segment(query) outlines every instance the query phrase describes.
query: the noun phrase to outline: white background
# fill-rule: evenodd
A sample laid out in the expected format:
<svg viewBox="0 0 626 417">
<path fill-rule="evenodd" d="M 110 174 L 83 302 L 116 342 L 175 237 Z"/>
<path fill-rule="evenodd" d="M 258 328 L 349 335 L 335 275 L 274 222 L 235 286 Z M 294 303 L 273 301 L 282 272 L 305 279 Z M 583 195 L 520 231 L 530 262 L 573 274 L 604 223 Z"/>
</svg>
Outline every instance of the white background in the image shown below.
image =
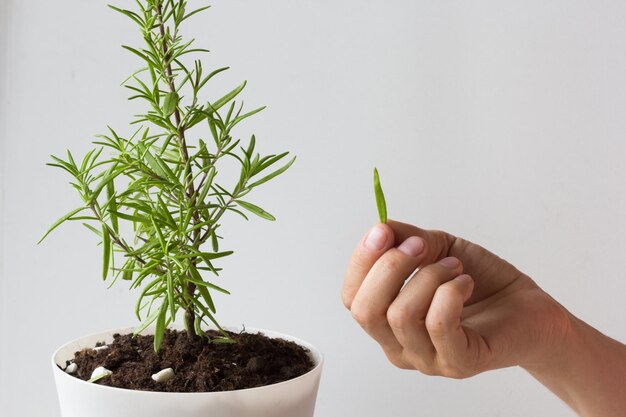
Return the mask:
<svg viewBox="0 0 626 417">
<path fill-rule="evenodd" d="M 223 323 L 271 328 L 307 339 L 325 352 L 326 364 L 318 400 L 317 417 L 361 416 L 573 416 L 564 405 L 520 369 L 501 370 L 458 382 L 394 369 L 344 310 L 339 295 L 346 261 L 355 243 L 376 218 L 371 182 L 372 166 L 379 166 L 391 217 L 430 228 L 441 228 L 479 243 L 514 263 L 577 315 L 616 339 L 625 340 L 626 234 L 626 5 L 621 1 L 525 1 L 215 0 L 213 9 L 194 19 L 188 31 L 198 38 L 198 45 L 214 51 L 204 60 L 207 69 L 229 64 L 233 69 L 211 88 L 212 100 L 243 79 L 250 81 L 244 95 L 249 106 L 270 106 L 238 131 L 245 140 L 253 129 L 264 152 L 290 150 L 299 157 L 292 170 L 257 193 L 253 201 L 277 216 L 278 222 L 230 220 L 224 227 L 225 243 L 237 253 L 224 263 L 223 283 L 234 295 L 218 298 L 219 317 Z M 44 166 L 50 153 L 61 154 L 68 146 L 80 154 L 89 148 L 89 141 L 109 123 L 125 135 L 137 104 L 129 103 L 120 82 L 140 65 L 120 44 L 140 45 L 139 34 L 129 21 L 107 9 L 104 2 L 77 0 L 0 0 L 0 158 L 1 192 L 0 257 L 0 416 L 59 416 L 49 362 L 52 351 L 66 340 L 91 332 L 135 323 L 132 313 L 134 298 L 123 283 L 107 291 L 100 277 L 100 254 L 93 237 L 78 225 L 63 227 L 41 246 L 34 245 L 45 229 L 59 216 L 80 204 L 62 172 Z"/>
</svg>

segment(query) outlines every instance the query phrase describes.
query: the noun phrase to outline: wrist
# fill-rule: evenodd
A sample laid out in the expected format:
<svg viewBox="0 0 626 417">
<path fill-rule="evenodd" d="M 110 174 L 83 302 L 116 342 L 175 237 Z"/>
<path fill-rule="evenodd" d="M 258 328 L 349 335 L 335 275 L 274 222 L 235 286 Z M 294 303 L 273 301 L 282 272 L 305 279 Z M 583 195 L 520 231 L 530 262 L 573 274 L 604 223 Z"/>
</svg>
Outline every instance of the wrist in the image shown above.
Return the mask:
<svg viewBox="0 0 626 417">
<path fill-rule="evenodd" d="M 551 375 L 557 375 L 565 377 L 569 373 L 569 369 L 572 363 L 575 363 L 579 354 L 578 350 L 584 350 L 581 345 L 583 343 L 582 330 L 578 319 L 570 313 L 565 310 L 565 314 L 561 317 L 561 325 L 562 333 L 556 337 L 554 343 L 549 343 L 545 346 L 541 346 L 536 354 L 529 358 L 524 363 L 520 363 L 520 366 L 537 378 L 542 377 L 547 377 Z"/>
<path fill-rule="evenodd" d="M 532 346 L 520 360 L 518 365 L 530 372 L 560 372 L 576 355 L 575 348 L 580 345 L 581 337 L 580 321 L 555 300 L 542 290 L 538 288 L 542 295 L 534 299 L 535 308 L 540 312 L 533 317 L 538 321 L 533 325 L 533 329 L 530 333 L 533 339 Z"/>
<path fill-rule="evenodd" d="M 546 352 L 544 356 L 522 366 L 525 370 L 559 397 L 581 416 L 623 416 L 623 411 L 626 406 L 626 387 L 622 384 L 626 369 L 626 346 L 598 331 L 567 311 L 568 321 L 567 331 L 563 336 L 562 342 Z"/>
</svg>

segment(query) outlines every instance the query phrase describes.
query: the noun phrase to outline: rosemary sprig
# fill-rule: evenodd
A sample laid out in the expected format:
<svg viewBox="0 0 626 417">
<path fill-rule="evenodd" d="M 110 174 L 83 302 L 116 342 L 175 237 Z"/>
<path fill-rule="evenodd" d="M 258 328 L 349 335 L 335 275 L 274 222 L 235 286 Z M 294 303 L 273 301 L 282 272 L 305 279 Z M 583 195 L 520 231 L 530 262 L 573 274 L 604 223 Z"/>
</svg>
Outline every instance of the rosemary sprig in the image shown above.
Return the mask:
<svg viewBox="0 0 626 417">
<path fill-rule="evenodd" d="M 376 168 L 374 168 L 374 191 L 378 213 L 380 222 L 383 224 L 387 222 L 387 210 L 386 203 L 383 191 L 381 186 L 378 172 Z"/>
</svg>

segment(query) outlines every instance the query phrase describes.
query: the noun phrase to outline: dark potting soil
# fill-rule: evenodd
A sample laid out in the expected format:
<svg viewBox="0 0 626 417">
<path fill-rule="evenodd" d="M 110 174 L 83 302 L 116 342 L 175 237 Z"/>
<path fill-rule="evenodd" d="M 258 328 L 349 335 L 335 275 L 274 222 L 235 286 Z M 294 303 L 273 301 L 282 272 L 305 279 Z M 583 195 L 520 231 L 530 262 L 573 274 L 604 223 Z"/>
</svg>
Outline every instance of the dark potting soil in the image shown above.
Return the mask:
<svg viewBox="0 0 626 417">
<path fill-rule="evenodd" d="M 113 342 L 105 349 L 96 350 L 87 348 L 75 353 L 75 360 L 66 362 L 66 367 L 73 362 L 79 367 L 73 376 L 88 381 L 94 369 L 101 366 L 113 373 L 95 382 L 102 385 L 138 390 L 176 392 L 199 392 L 224 391 L 257 387 L 285 381 L 299 376 L 311 370 L 314 365 L 306 349 L 292 342 L 281 339 L 271 339 L 262 334 L 230 333 L 237 343 L 211 343 L 206 339 L 190 340 L 185 332 L 167 329 L 159 352 L 154 352 L 152 335 L 140 335 L 136 336 L 115 334 Z M 173 368 L 174 376 L 166 382 L 157 382 L 152 379 L 152 375 L 166 368 Z"/>
</svg>

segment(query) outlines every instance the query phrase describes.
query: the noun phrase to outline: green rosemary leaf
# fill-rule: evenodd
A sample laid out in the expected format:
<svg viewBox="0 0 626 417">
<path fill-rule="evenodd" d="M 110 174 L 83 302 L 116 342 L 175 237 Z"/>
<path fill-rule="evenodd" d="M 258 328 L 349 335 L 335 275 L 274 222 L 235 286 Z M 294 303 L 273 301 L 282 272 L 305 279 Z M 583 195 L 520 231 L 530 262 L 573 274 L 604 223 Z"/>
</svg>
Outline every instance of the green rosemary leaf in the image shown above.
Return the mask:
<svg viewBox="0 0 626 417">
<path fill-rule="evenodd" d="M 111 239 L 108 228 L 104 224 L 102 228 L 103 248 L 103 270 L 102 274 L 103 280 L 107 280 L 106 279 L 108 275 L 109 267 L 111 252 Z"/>
<path fill-rule="evenodd" d="M 173 322 L 175 320 L 176 312 L 176 306 L 174 302 L 174 277 L 170 268 L 167 273 L 167 291 L 168 303 L 170 310 L 170 317 Z"/>
<path fill-rule="evenodd" d="M 231 211 L 235 213 L 236 213 L 242 217 L 247 221 L 249 221 L 248 215 L 247 217 L 246 214 L 241 211 L 236 209 L 232 207 L 228 207 L 227 210 Z M 243 194 L 245 193 L 241 193 L 241 196 L 245 195 Z"/>
<path fill-rule="evenodd" d="M 185 254 L 176 255 L 172 255 L 172 258 L 181 259 L 200 258 L 208 263 L 209 261 L 220 258 L 232 255 L 235 252 L 231 251 L 225 251 L 221 252 L 196 252 Z"/>
<path fill-rule="evenodd" d="M 235 202 L 241 206 L 241 207 L 262 218 L 272 221 L 276 220 L 275 217 L 263 209 L 251 203 L 241 200 L 235 200 Z"/>
<path fill-rule="evenodd" d="M 207 177 L 198 197 L 197 202 L 201 204 L 204 203 L 208 194 L 211 189 L 213 182 L 213 180 L 217 172 L 216 171 L 214 167 L 210 167 L 212 168 L 208 171 Z"/>
<path fill-rule="evenodd" d="M 122 45 L 123 48 L 126 49 L 131 52 L 138 56 L 145 61 L 148 65 L 153 66 L 157 66 L 147 55 L 141 52 L 136 49 L 126 45 Z"/>
<path fill-rule="evenodd" d="M 134 270 L 135 262 L 133 259 L 129 259 L 123 268 L 122 279 L 127 281 L 131 281 L 133 276 Z"/>
<path fill-rule="evenodd" d="M 285 165 L 279 169 L 270 174 L 255 182 L 247 186 L 251 189 L 260 185 L 276 177 L 286 171 L 295 162 L 296 158 L 297 157 L 294 157 Z"/>
<path fill-rule="evenodd" d="M 150 216 L 150 219 L 153 226 L 155 232 L 158 238 L 160 244 L 164 254 L 168 252 L 168 248 L 163 235 L 159 227 L 156 223 L 154 216 Z"/>
<path fill-rule="evenodd" d="M 218 252 L 219 248 L 218 236 L 217 235 L 215 232 L 215 228 L 213 231 L 213 233 L 211 233 L 211 238 L 212 248 L 214 252 Z"/>
<path fill-rule="evenodd" d="M 158 284 L 162 283 L 162 278 L 159 276 L 144 287 L 142 291 L 139 296 L 135 306 L 135 311 L 137 319 L 141 321 L 141 317 L 140 313 L 142 308 L 142 301 L 154 287 Z M 152 322 L 150 322 L 143 328 L 135 332 L 135 334 L 139 334 L 145 327 L 149 326 Z M 155 317 L 156 320 L 156 314 Z"/>
<path fill-rule="evenodd" d="M 219 148 L 221 143 L 220 136 L 217 131 L 217 124 L 214 119 L 209 118 L 208 121 L 209 128 L 211 132 L 212 136 L 217 147 Z"/>
<path fill-rule="evenodd" d="M 211 339 L 211 343 L 220 344 L 232 344 L 237 343 L 237 340 L 232 338 L 226 333 L 221 333 L 224 335 L 220 337 L 215 337 Z"/>
<path fill-rule="evenodd" d="M 86 223 L 82 223 L 84 227 L 85 227 L 95 233 L 98 237 L 102 237 L 102 232 L 94 227 Z"/>
<path fill-rule="evenodd" d="M 213 222 L 213 220 L 207 220 L 209 221 L 204 221 L 196 224 L 192 227 L 186 230 L 186 233 L 189 234 L 196 230 L 201 229 L 212 224 Z"/>
<path fill-rule="evenodd" d="M 152 312 L 140 325 L 133 333 L 134 337 L 142 332 L 155 321 L 160 314 L 161 309 L 157 309 Z"/>
<path fill-rule="evenodd" d="M 198 88 L 199 89 L 200 89 L 211 79 L 216 75 L 220 73 L 229 69 L 229 67 L 223 67 L 215 70 L 209 74 L 199 83 Z"/>
<path fill-rule="evenodd" d="M 224 122 L 224 124 L 228 126 L 230 122 L 231 117 L 235 109 L 236 104 L 237 103 L 233 101 L 230 105 L 225 119 Z"/>
<path fill-rule="evenodd" d="M 116 177 L 126 169 L 124 167 L 118 168 L 118 162 L 114 162 L 112 166 L 103 174 L 101 179 L 97 186 L 93 189 L 91 194 L 92 200 L 97 199 L 101 191 Z"/>
<path fill-rule="evenodd" d="M 156 326 L 154 336 L 154 349 L 157 353 L 159 351 L 162 341 L 164 335 L 165 329 L 166 316 L 168 308 L 168 300 L 166 297 L 162 302 L 156 322 Z"/>
<path fill-rule="evenodd" d="M 96 149 L 91 149 L 91 150 L 87 152 L 87 153 L 83 159 L 82 164 L 81 162 L 80 172 L 84 172 L 86 171 L 90 160 L 92 155 L 96 152 Z"/>
<path fill-rule="evenodd" d="M 200 12 L 201 12 L 211 7 L 210 5 L 206 6 L 205 6 L 192 11 L 187 14 L 183 16 L 179 23 L 181 23 L 185 20 Z"/>
<path fill-rule="evenodd" d="M 72 221 L 81 220 L 89 220 L 96 221 L 101 220 L 97 217 L 93 216 L 72 216 L 71 219 L 67 219 Z"/>
<path fill-rule="evenodd" d="M 167 206 L 163 200 L 160 195 L 158 197 L 157 195 L 159 213 L 161 213 L 163 218 L 165 222 L 172 230 L 176 230 L 177 228 L 177 224 Z"/>
<path fill-rule="evenodd" d="M 387 223 L 387 210 L 386 203 L 383 191 L 381 186 L 378 172 L 376 168 L 374 168 L 374 190 L 375 196 L 379 217 L 381 223 Z"/>
<path fill-rule="evenodd" d="M 170 181 L 172 186 L 180 185 L 178 179 L 166 163 L 157 155 L 153 155 L 146 147 L 144 155 L 148 164 L 153 171 L 162 178 Z"/>
<path fill-rule="evenodd" d="M 214 113 L 237 96 L 245 87 L 247 83 L 245 80 L 244 82 L 234 89 L 221 98 L 209 105 L 209 110 L 210 108 L 209 114 Z"/>
<path fill-rule="evenodd" d="M 107 209 L 110 217 L 110 221 L 113 229 L 115 233 L 119 233 L 119 224 L 118 219 L 115 213 L 118 209 L 115 194 L 114 181 L 112 177 L 111 180 L 107 184 L 107 199 L 108 197 Z"/>
<path fill-rule="evenodd" d="M 69 149 L 65 152 L 67 152 L 68 161 L 71 165 L 73 167 L 76 169 L 77 169 L 77 166 L 74 159 L 72 154 L 70 150 Z"/>
<path fill-rule="evenodd" d="M 179 95 L 175 92 L 171 92 L 166 94 L 164 98 L 163 111 L 163 115 L 167 117 L 171 116 L 175 111 L 179 101 Z"/>
<path fill-rule="evenodd" d="M 250 140 L 248 148 L 244 152 L 248 159 L 252 158 L 256 142 L 256 140 L 255 135 L 252 135 Z"/>
<path fill-rule="evenodd" d="M 72 216 L 88 208 L 89 207 L 81 207 L 74 210 L 63 216 L 54 223 L 53 224 L 46 232 L 43 236 L 38 242 L 39 245 L 54 229 L 55 229 L 60 225 L 66 221 L 68 220 L 72 220 Z"/>
<path fill-rule="evenodd" d="M 202 320 L 200 316 L 196 315 L 194 319 L 194 329 L 197 335 L 203 335 L 204 333 L 201 326 L 202 322 Z"/>
<path fill-rule="evenodd" d="M 191 53 L 199 53 L 197 52 L 204 53 L 209 53 L 210 51 L 210 50 L 202 48 L 194 48 L 192 49 L 185 49 L 179 52 L 179 56 L 185 55 Z"/>
<path fill-rule="evenodd" d="M 108 5 L 108 7 L 120 13 L 125 15 L 134 21 L 140 26 L 144 26 L 145 22 L 141 19 L 139 15 L 131 11 L 119 8 L 116 7 L 112 5 Z"/>
<path fill-rule="evenodd" d="M 205 287 L 213 289 L 217 291 L 225 294 L 230 295 L 229 291 L 223 288 L 209 282 L 205 281 L 198 281 L 194 279 L 190 279 L 190 283 L 191 281 L 199 287 Z"/>
<path fill-rule="evenodd" d="M 64 164 L 56 163 L 48 163 L 45 165 L 49 166 L 56 167 L 64 170 L 70 174 L 71 175 L 75 176 L 76 174 L 76 172 L 75 171 Z"/>
<path fill-rule="evenodd" d="M 266 108 L 266 106 L 262 106 L 262 107 L 256 109 L 248 112 L 242 115 L 240 115 L 234 118 L 231 122 L 227 131 L 229 131 L 236 125 L 242 121 L 250 117 L 255 114 L 259 113 L 260 112 Z"/>
<path fill-rule="evenodd" d="M 209 292 L 205 286 L 197 286 L 197 288 L 204 300 L 206 304 L 211 311 L 212 313 L 216 313 L 216 309 L 213 301 Z"/>
<path fill-rule="evenodd" d="M 150 218 L 144 216 L 134 215 L 129 214 L 117 211 L 110 211 L 119 218 L 126 220 L 132 221 L 138 223 L 151 223 L 151 222 Z"/>
<path fill-rule="evenodd" d="M 259 165 L 257 171 L 258 172 L 260 172 L 279 161 L 289 154 L 289 152 L 283 152 L 283 153 L 276 155 L 270 155 L 266 156 L 259 161 Z"/>
<path fill-rule="evenodd" d="M 196 299 L 192 299 L 193 304 L 197 306 L 201 311 L 204 315 L 206 317 L 222 332 L 224 332 L 224 330 L 223 329 L 215 319 L 213 315 L 208 310 L 200 301 Z"/>
<path fill-rule="evenodd" d="M 100 380 L 110 376 L 110 375 L 109 375 L 105 373 L 102 374 L 88 380 L 87 382 L 92 383 L 94 383 Z"/>
</svg>

